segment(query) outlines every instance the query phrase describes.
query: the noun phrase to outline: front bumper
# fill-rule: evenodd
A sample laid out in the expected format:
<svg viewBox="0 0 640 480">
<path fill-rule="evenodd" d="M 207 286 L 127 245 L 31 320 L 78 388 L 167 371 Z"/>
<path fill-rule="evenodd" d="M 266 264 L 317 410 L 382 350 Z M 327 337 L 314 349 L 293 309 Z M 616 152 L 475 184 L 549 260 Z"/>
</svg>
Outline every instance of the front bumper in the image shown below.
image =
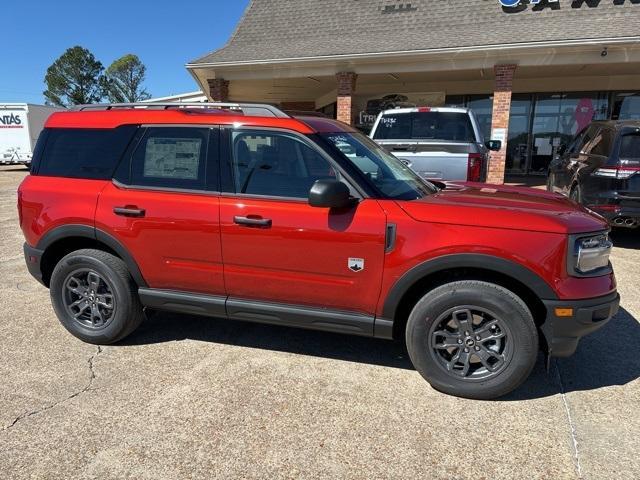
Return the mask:
<svg viewBox="0 0 640 480">
<path fill-rule="evenodd" d="M 28 270 L 31 275 L 44 285 L 43 277 L 41 269 L 41 262 L 44 251 L 32 247 L 25 243 L 23 247 L 25 259 Z"/>
<path fill-rule="evenodd" d="M 574 353 L 581 338 L 603 327 L 618 311 L 620 300 L 619 294 L 615 292 L 604 297 L 585 300 L 543 300 L 547 310 L 547 318 L 541 329 L 547 342 L 549 356 L 566 357 Z M 564 310 L 565 315 L 568 310 L 572 311 L 571 316 L 559 316 L 555 314 L 558 309 Z"/>
</svg>

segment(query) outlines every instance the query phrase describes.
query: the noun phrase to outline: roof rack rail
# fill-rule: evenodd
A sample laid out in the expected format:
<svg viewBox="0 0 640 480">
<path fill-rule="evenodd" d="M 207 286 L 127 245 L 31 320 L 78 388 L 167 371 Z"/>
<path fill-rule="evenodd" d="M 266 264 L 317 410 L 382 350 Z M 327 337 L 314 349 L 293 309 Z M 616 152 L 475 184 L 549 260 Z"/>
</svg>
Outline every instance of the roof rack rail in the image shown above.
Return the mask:
<svg viewBox="0 0 640 480">
<path fill-rule="evenodd" d="M 129 109 L 159 110 L 182 109 L 212 109 L 235 110 L 241 111 L 245 116 L 256 116 L 284 118 L 292 118 L 288 114 L 284 112 L 279 108 L 271 104 L 244 102 L 142 102 L 135 103 L 88 104 L 84 105 L 78 105 L 71 108 L 74 111 L 99 111 Z"/>
</svg>

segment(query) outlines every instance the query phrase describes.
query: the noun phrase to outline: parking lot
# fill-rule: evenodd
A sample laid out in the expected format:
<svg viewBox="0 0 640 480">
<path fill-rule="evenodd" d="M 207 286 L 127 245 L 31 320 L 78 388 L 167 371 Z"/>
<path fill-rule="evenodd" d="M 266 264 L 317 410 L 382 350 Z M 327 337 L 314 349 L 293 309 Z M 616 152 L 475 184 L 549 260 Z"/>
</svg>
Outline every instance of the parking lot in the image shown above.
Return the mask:
<svg viewBox="0 0 640 480">
<path fill-rule="evenodd" d="M 134 335 L 116 346 L 100 347 L 84 344 L 66 332 L 54 316 L 47 290 L 29 276 L 24 265 L 16 208 L 16 187 L 27 172 L 19 167 L 0 167 L 0 442 L 0 478 L 120 478 L 145 479 L 224 478 L 586 478 L 640 478 L 640 380 L 640 232 L 614 232 L 614 262 L 623 306 L 607 327 L 583 340 L 575 357 L 554 361 L 548 374 L 540 357 L 532 377 L 512 395 L 491 403 L 448 397 L 432 389 L 413 369 L 402 346 L 387 341 L 163 313 L 151 316 Z"/>
</svg>

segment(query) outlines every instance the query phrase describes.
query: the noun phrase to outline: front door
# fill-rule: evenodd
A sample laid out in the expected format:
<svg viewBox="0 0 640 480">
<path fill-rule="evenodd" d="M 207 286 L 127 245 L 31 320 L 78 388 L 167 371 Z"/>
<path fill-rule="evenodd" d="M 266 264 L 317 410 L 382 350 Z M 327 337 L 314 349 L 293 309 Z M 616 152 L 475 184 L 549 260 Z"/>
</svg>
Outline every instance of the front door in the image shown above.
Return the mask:
<svg viewBox="0 0 640 480">
<path fill-rule="evenodd" d="M 123 160 L 116 174 L 116 180 L 101 192 L 96 213 L 96 227 L 117 239 L 133 257 L 149 287 L 159 289 L 202 293 L 221 296 L 225 296 L 219 226 L 218 161 L 218 129 L 197 126 L 171 127 L 156 126 L 140 132 L 136 148 Z"/>
<path fill-rule="evenodd" d="M 259 300 L 294 305 L 303 305 L 325 309 L 345 310 L 373 315 L 380 291 L 384 258 L 386 216 L 376 200 L 364 199 L 351 209 L 340 211 L 310 207 L 307 201 L 309 189 L 317 179 L 338 178 L 347 183 L 333 162 L 304 137 L 283 131 L 236 129 L 225 134 L 230 148 L 231 192 L 223 193 L 220 202 L 220 214 L 222 237 L 222 251 L 225 267 L 225 283 L 230 299 Z"/>
</svg>

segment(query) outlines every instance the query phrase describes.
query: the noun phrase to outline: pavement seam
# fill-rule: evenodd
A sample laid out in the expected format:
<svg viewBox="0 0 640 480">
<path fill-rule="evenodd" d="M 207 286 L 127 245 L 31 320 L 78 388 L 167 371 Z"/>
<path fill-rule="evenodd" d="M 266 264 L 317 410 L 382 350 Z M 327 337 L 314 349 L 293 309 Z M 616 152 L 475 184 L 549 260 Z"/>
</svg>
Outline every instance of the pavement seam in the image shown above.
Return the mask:
<svg viewBox="0 0 640 480">
<path fill-rule="evenodd" d="M 89 370 L 90 374 L 88 383 L 83 388 L 63 399 L 35 410 L 25 412 L 17 417 L 8 425 L 2 428 L 3 432 L 9 430 L 21 421 L 32 416 L 45 412 L 69 401 L 88 391 L 91 387 L 96 377 L 94 362 L 96 359 L 103 351 L 102 347 L 98 345 L 96 352 L 89 357 L 88 362 Z"/>
<path fill-rule="evenodd" d="M 560 392 L 568 422 L 570 429 L 574 452 L 574 457 L 577 475 L 579 480 L 583 478 L 581 465 L 580 462 L 579 448 L 576 429 L 572 419 L 570 409 L 566 397 L 566 393 L 562 376 L 557 359 L 555 363 L 556 370 L 560 386 Z"/>
</svg>

